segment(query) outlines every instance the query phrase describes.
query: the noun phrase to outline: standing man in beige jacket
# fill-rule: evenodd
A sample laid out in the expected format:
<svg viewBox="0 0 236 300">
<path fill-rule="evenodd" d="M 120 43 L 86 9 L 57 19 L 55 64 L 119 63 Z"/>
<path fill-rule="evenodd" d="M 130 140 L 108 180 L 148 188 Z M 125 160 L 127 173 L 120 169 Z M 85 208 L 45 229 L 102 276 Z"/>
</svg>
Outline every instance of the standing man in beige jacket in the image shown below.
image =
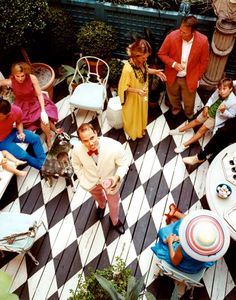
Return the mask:
<svg viewBox="0 0 236 300">
<path fill-rule="evenodd" d="M 76 174 L 80 182 L 80 186 L 91 193 L 96 202 L 98 203 L 97 214 L 98 219 L 102 219 L 105 211 L 106 201 L 108 203 L 110 214 L 110 220 L 113 227 L 122 235 L 125 231 L 124 225 L 119 218 L 119 208 L 120 198 L 119 189 L 121 181 L 127 172 L 128 170 L 129 163 L 123 147 L 119 142 L 107 137 L 98 137 L 97 132 L 90 123 L 84 123 L 78 128 L 77 132 L 80 142 L 76 145 L 72 151 L 72 163 Z"/>
</svg>

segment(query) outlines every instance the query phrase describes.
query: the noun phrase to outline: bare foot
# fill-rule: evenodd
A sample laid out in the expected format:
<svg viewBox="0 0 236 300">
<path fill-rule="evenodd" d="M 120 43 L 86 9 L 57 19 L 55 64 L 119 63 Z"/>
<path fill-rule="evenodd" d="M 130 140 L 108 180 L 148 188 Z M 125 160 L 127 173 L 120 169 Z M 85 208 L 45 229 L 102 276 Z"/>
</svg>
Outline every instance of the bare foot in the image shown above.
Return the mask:
<svg viewBox="0 0 236 300">
<path fill-rule="evenodd" d="M 16 173 L 14 173 L 18 176 L 26 176 L 27 175 L 27 171 L 16 170 Z"/>
<path fill-rule="evenodd" d="M 15 162 L 16 167 L 17 166 L 22 165 L 27 163 L 27 161 L 23 161 L 23 160 L 16 159 Z"/>
</svg>

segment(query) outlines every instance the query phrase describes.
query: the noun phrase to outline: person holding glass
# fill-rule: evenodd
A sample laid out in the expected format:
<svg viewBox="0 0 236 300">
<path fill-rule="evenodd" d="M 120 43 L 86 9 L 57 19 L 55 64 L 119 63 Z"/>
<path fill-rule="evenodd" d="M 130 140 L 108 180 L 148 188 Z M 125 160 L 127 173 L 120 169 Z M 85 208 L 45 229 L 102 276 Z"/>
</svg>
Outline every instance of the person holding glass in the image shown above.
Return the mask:
<svg viewBox="0 0 236 300">
<path fill-rule="evenodd" d="M 162 70 L 152 69 L 147 66 L 147 59 L 152 51 L 150 44 L 145 39 L 139 39 L 128 46 L 127 51 L 129 58 L 127 62 L 125 62 L 122 72 L 118 87 L 118 94 L 120 98 L 122 109 L 123 127 L 125 132 L 132 140 L 136 140 L 138 138 L 142 138 L 145 134 L 145 130 L 147 125 L 148 113 L 148 75 L 151 74 L 157 75 L 162 81 L 166 81 L 166 77 Z"/>
</svg>

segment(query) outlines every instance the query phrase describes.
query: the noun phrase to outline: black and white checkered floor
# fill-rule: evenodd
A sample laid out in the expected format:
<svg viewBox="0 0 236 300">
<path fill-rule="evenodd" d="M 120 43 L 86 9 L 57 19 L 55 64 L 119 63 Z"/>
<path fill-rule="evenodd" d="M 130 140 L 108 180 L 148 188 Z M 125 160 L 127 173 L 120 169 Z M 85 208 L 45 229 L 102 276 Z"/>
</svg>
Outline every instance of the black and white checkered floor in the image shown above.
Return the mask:
<svg viewBox="0 0 236 300">
<path fill-rule="evenodd" d="M 126 262 L 127 266 L 131 267 L 135 276 L 146 274 L 146 287 L 159 299 L 170 299 L 173 289 L 173 283 L 169 278 L 163 277 L 154 278 L 156 270 L 155 259 L 149 247 L 155 243 L 157 230 L 165 224 L 163 214 L 168 210 L 169 204 L 174 201 L 183 212 L 200 208 L 208 208 L 205 196 L 205 179 L 208 166 L 208 160 L 197 167 L 186 168 L 181 157 L 197 152 L 201 147 L 198 143 L 180 155 L 176 155 L 173 150 L 181 141 L 191 135 L 191 131 L 182 136 L 169 136 L 169 129 L 176 127 L 171 118 L 167 107 L 162 99 L 159 107 L 150 109 L 148 126 L 146 135 L 142 140 L 128 141 L 122 130 L 114 130 L 108 125 L 103 112 L 103 128 L 100 129 L 100 117 L 92 120 L 99 133 L 117 139 L 123 143 L 130 161 L 130 168 L 122 189 L 121 219 L 125 221 L 126 233 L 121 236 L 109 228 L 108 211 L 101 223 L 96 220 L 96 208 L 89 194 L 82 190 L 76 180 L 76 193 L 72 191 L 71 187 L 67 186 L 63 178 L 56 180 L 50 189 L 36 170 L 28 167 L 28 175 L 24 178 L 13 178 L 0 202 L 0 208 L 4 211 L 14 211 L 33 214 L 37 220 L 43 220 L 48 228 L 48 234 L 41 230 L 39 238 L 32 248 L 32 252 L 40 262 L 39 266 L 34 265 L 30 257 L 8 253 L 0 261 L 0 267 L 10 273 L 13 277 L 12 290 L 18 294 L 21 300 L 67 299 L 70 295 L 70 289 L 75 289 L 79 273 L 87 275 L 90 269 L 94 270 L 112 264 L 116 256 L 122 257 Z M 236 298 L 235 244 L 233 242 L 226 256 L 218 262 L 216 266 L 208 270 L 203 278 L 205 288 L 195 290 L 195 299 L 211 299 L 216 300 Z M 56 103 L 59 109 L 60 125 L 68 132 L 72 134 L 76 129 L 76 124 L 71 124 L 71 120 L 67 98 L 64 98 Z M 77 115 L 77 125 L 91 120 L 92 114 L 81 110 Z M 209 133 L 199 143 L 204 146 L 210 138 Z M 201 108 L 202 104 L 198 97 L 196 109 Z M 180 120 L 178 126 L 184 121 Z"/>
</svg>

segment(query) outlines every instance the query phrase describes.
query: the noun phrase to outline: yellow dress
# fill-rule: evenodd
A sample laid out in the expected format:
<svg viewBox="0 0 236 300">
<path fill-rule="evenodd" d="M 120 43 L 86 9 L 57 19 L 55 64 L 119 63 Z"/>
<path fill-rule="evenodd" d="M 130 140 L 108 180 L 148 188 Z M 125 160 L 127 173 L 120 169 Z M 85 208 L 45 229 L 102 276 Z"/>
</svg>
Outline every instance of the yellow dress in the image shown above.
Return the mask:
<svg viewBox="0 0 236 300">
<path fill-rule="evenodd" d="M 123 126 L 124 130 L 129 136 L 133 141 L 137 138 L 143 138 L 143 130 L 145 130 L 147 125 L 148 113 L 148 97 L 139 96 L 138 94 L 130 92 L 126 93 L 127 88 L 130 87 L 140 89 L 145 89 L 148 95 L 148 74 L 145 83 L 141 83 L 137 77 L 136 79 L 135 73 L 132 67 L 128 61 L 124 65 L 118 87 L 118 94 L 120 98 L 122 106 L 122 110 Z"/>
</svg>

